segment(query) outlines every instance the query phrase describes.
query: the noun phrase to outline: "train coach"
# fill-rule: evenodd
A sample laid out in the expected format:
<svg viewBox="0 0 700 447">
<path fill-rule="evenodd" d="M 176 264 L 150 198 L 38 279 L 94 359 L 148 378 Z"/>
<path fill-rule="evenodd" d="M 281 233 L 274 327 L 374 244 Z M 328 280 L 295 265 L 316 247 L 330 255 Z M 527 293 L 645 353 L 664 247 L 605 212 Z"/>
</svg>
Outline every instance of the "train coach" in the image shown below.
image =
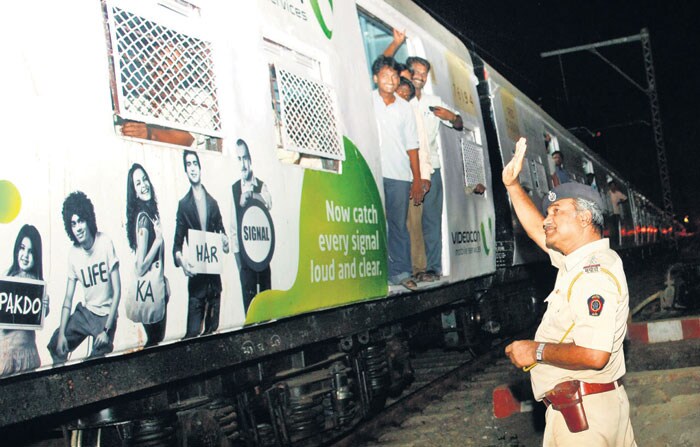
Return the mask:
<svg viewBox="0 0 700 447">
<path fill-rule="evenodd" d="M 573 181 L 593 182 L 606 198 L 611 178 L 626 197 L 606 230 L 620 249 L 654 245 L 671 238 L 669 219 L 613 169 L 419 7 L 410 1 L 259 0 L 254 2 L 95 0 L 67 7 L 55 2 L 17 2 L 9 6 L 15 21 L 2 31 L 8 69 L 1 75 L 10 97 L 1 122 L 9 162 L 0 165 L 2 202 L 0 240 L 5 259 L 0 295 L 1 431 L 20 443 L 52 426 L 79 445 L 110 445 L 109 436 L 131 445 L 207 439 L 232 445 L 302 445 L 323 443 L 367 417 L 411 381 L 410 339 L 423 329 L 422 312 L 435 311 L 439 343 L 452 348 L 471 348 L 487 334 L 507 334 L 538 318 L 529 267 L 544 261 L 520 229 L 498 179 L 519 135 L 529 138 L 528 167 L 520 180 L 536 200 L 552 186 L 552 152 L 563 152 Z M 411 294 L 387 283 L 387 247 L 378 131 L 372 104 L 371 62 L 391 43 L 393 28 L 406 30 L 407 40 L 395 57 L 421 56 L 433 64 L 425 90 L 439 96 L 463 118 L 464 130 L 440 128 L 439 140 L 444 189 L 442 279 Z M 484 194 L 472 193 L 478 183 L 487 186 Z"/>
</svg>

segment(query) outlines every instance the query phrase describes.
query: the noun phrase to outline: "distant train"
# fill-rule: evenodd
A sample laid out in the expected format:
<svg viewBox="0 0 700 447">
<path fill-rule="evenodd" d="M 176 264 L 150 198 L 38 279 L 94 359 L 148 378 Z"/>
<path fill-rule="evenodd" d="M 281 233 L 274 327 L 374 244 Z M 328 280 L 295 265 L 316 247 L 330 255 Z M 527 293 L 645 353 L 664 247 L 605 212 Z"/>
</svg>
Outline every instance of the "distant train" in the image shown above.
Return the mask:
<svg viewBox="0 0 700 447">
<path fill-rule="evenodd" d="M 296 445 L 320 443 L 358 423 L 410 381 L 410 331 L 402 320 L 432 309 L 439 310 L 440 342 L 449 347 L 472 346 L 479 332 L 508 333 L 537 317 L 531 294 L 521 288 L 529 267 L 545 259 L 518 224 L 499 176 L 520 135 L 528 138 L 527 166 L 520 180 L 536 202 L 549 192 L 555 167 L 550 154 L 561 151 L 571 180 L 592 184 L 609 203 L 608 181 L 613 180 L 626 200 L 609 209 L 605 232 L 619 249 L 658 245 L 673 238 L 672 221 L 620 175 L 413 2 L 405 0 L 263 0 L 240 2 L 197 0 L 94 0 L 69 6 L 58 2 L 14 2 L 9 8 L 14 22 L 4 29 L 6 105 L 1 125 L 7 162 L 0 164 L 0 242 L 5 264 L 0 284 L 0 429 L 12 434 L 24 426 L 65 426 L 77 433 L 110 426 L 132 445 L 214 436 L 231 445 Z M 433 65 L 424 91 L 438 95 L 463 118 L 464 130 L 440 129 L 441 167 L 444 182 L 442 280 L 411 295 L 387 283 L 387 247 L 378 133 L 371 100 L 371 63 L 392 41 L 392 28 L 406 30 L 407 40 L 395 57 L 422 56 Z M 200 434 L 196 426 L 203 421 L 216 427 L 215 434 Z M 95 441 L 72 434 L 75 445 L 91 445 Z M 471 193 L 478 183 L 487 186 L 483 196 Z"/>
</svg>

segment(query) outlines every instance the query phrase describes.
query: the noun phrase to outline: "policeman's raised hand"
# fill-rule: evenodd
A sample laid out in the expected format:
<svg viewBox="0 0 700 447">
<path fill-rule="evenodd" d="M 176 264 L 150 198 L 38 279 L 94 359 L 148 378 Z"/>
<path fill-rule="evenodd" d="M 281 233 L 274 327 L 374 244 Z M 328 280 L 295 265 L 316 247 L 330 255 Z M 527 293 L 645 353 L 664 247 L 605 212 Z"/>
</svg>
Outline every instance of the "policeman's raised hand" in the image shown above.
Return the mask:
<svg viewBox="0 0 700 447">
<path fill-rule="evenodd" d="M 502 181 L 506 187 L 516 184 L 519 180 L 518 177 L 522 169 L 523 161 L 527 146 L 526 143 L 526 139 L 521 137 L 516 144 L 515 152 L 511 160 L 504 168 L 502 174 Z"/>
</svg>

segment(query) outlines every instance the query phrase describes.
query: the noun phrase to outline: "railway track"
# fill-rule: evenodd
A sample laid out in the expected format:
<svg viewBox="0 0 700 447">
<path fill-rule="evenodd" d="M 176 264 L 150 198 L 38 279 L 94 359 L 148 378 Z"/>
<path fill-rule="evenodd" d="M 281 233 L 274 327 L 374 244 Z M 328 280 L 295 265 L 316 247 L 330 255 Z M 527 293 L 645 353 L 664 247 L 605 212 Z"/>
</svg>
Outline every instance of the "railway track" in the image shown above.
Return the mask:
<svg viewBox="0 0 700 447">
<path fill-rule="evenodd" d="M 544 425 L 544 405 L 532 401 L 529 385 L 529 375 L 516 370 L 503 355 L 504 342 L 493 347 L 492 351 L 480 357 L 475 357 L 469 353 L 457 353 L 429 351 L 416 356 L 416 381 L 399 399 L 387 403 L 386 409 L 333 446 L 393 447 L 432 446 L 527 447 L 541 445 Z M 646 445 L 691 446 L 700 438 L 700 429 L 697 425 L 700 415 L 700 339 L 690 339 L 653 345 L 629 343 L 626 349 L 628 359 L 628 372 L 624 379 L 632 407 L 632 421 L 638 441 Z M 504 418 L 494 416 L 494 389 L 508 386 L 513 396 L 512 414 Z M 434 360 L 436 367 L 432 372 L 419 365 L 428 365 Z M 448 365 L 454 366 L 448 372 Z"/>
<path fill-rule="evenodd" d="M 411 360 L 415 375 L 415 382 L 398 398 L 389 402 L 383 411 L 373 419 L 360 425 L 352 434 L 337 442 L 333 446 L 384 446 L 415 446 L 438 445 L 444 446 L 457 445 L 519 445 L 515 444 L 502 444 L 502 440 L 511 438 L 496 425 L 489 422 L 485 425 L 487 440 L 481 439 L 475 444 L 465 444 L 465 440 L 454 432 L 464 432 L 465 425 L 476 424 L 483 425 L 481 420 L 485 414 L 491 419 L 491 393 L 494 387 L 509 379 L 515 373 L 512 366 L 503 355 L 503 349 L 510 340 L 503 340 L 493 346 L 489 352 L 479 355 L 469 351 L 464 352 L 432 350 L 419 353 Z"/>
</svg>

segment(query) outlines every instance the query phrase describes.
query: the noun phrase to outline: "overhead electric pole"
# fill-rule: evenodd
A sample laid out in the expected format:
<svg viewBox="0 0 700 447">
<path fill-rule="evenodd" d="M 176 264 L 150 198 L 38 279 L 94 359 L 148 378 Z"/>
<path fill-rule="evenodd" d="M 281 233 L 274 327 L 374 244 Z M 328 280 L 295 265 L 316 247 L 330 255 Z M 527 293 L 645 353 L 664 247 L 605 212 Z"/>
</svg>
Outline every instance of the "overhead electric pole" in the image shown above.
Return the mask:
<svg viewBox="0 0 700 447">
<path fill-rule="evenodd" d="M 656 82 L 649 33 L 645 27 L 640 34 L 611 40 L 540 53 L 542 58 L 554 56 L 559 56 L 561 65 L 561 55 L 583 51 L 587 51 L 595 55 L 611 67 L 619 74 L 638 89 L 648 96 L 650 103 L 652 123 L 657 154 L 657 158 L 664 210 L 670 219 L 673 219 L 674 211 L 671 195 L 670 179 L 668 169 L 666 153 L 662 127 L 662 123 L 656 87 Z M 597 49 L 603 47 L 641 41 L 647 84 L 646 88 L 640 85 L 617 66 L 598 52 Z"/>
</svg>

